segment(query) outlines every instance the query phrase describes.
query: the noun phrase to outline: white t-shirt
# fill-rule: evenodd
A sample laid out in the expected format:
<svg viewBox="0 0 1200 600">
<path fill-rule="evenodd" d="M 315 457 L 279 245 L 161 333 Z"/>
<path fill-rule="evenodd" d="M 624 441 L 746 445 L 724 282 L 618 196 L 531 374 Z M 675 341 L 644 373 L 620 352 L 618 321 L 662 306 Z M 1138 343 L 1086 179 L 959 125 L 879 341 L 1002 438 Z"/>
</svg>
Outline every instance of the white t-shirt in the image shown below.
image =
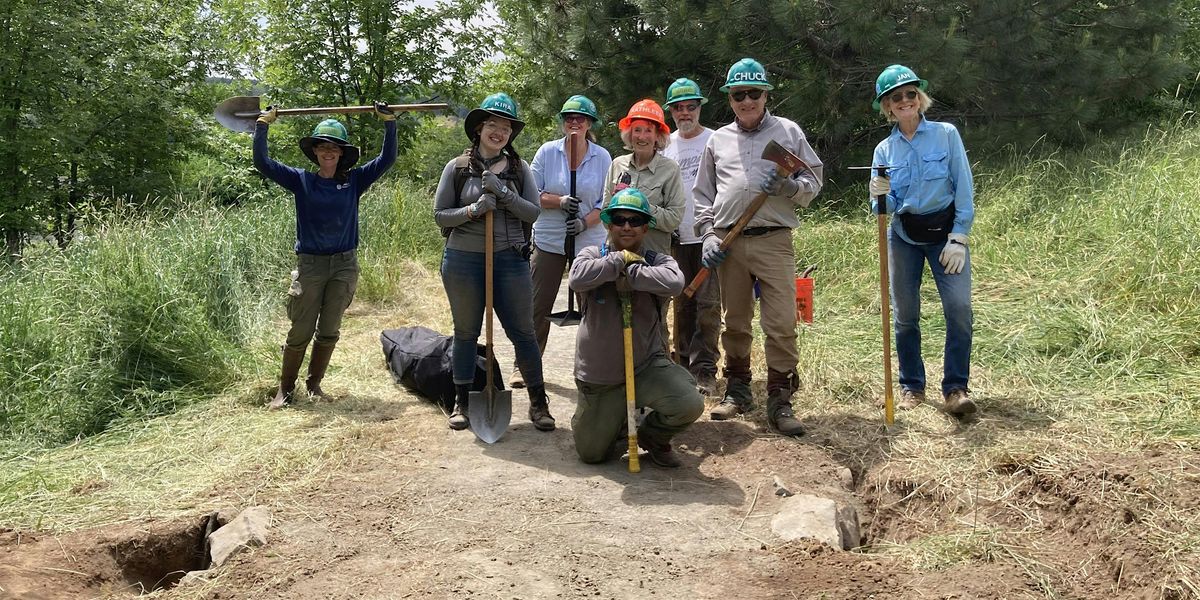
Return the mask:
<svg viewBox="0 0 1200 600">
<path fill-rule="evenodd" d="M 661 154 L 676 161 L 679 165 L 686 202 L 684 214 L 678 229 L 681 244 L 696 244 L 702 241 L 694 232 L 695 216 L 695 208 L 692 190 L 696 180 L 700 161 L 707 141 L 713 133 L 712 129 L 703 126 L 701 134 L 689 139 L 684 139 L 677 131 L 671 134 L 671 143 Z"/>
</svg>

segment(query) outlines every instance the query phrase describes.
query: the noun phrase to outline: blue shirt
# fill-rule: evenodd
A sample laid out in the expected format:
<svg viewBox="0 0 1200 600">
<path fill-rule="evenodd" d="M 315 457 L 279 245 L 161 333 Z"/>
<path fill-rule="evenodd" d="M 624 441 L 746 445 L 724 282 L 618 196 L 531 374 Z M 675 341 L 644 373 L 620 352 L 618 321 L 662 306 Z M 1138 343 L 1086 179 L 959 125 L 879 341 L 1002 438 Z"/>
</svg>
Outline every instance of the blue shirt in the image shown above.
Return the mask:
<svg viewBox="0 0 1200 600">
<path fill-rule="evenodd" d="M 887 197 L 887 209 L 889 213 L 930 214 L 944 209 L 953 201 L 955 205 L 955 216 L 952 233 L 969 234 L 974 220 L 973 191 L 973 180 L 965 149 L 958 130 L 951 124 L 926 120 L 923 116 L 912 139 L 906 139 L 896 124 L 889 136 L 878 144 L 874 152 L 872 165 L 888 165 L 891 190 Z M 908 243 L 915 244 L 905 233 L 897 218 L 892 221 L 892 230 Z M 872 212 L 876 211 L 876 202 L 871 200 Z"/>
<path fill-rule="evenodd" d="M 601 209 L 605 200 L 603 194 L 607 174 L 612 161 L 611 156 L 607 150 L 590 140 L 587 145 L 587 151 L 576 173 L 576 197 L 580 198 L 579 218 L 584 219 L 591 211 Z M 565 151 L 565 137 L 545 143 L 538 149 L 530 166 L 534 182 L 539 192 L 546 192 L 558 195 L 570 194 L 570 173 Z M 562 210 L 543 208 L 533 226 L 533 240 L 537 247 L 545 251 L 557 254 L 565 254 L 566 225 L 565 214 Z M 575 242 L 576 254 L 585 247 L 602 245 L 607 236 L 605 228 L 598 223 L 577 236 Z"/>
<path fill-rule="evenodd" d="M 356 249 L 359 243 L 358 204 L 360 198 L 374 182 L 394 164 L 397 154 L 397 129 L 394 121 L 387 121 L 385 125 L 384 143 L 380 155 L 362 166 L 350 169 L 344 182 L 337 179 L 320 177 L 317 173 L 285 165 L 269 158 L 267 141 L 268 125 L 258 124 L 254 132 L 253 152 L 254 166 L 265 176 L 294 194 L 296 207 L 296 253 L 328 255 Z"/>
</svg>

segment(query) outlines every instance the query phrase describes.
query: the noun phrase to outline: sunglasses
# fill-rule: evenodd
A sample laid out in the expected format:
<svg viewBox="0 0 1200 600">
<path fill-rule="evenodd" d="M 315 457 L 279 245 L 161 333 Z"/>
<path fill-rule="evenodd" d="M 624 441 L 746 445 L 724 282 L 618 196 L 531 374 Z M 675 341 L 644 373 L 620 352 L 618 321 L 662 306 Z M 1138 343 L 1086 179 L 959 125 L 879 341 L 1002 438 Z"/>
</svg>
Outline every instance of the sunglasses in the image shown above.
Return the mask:
<svg viewBox="0 0 1200 600">
<path fill-rule="evenodd" d="M 889 100 L 893 103 L 897 103 L 903 100 L 914 100 L 918 95 L 918 91 L 911 89 L 908 90 L 896 92 L 888 96 Z"/>
<path fill-rule="evenodd" d="M 759 100 L 764 92 L 764 90 L 758 89 L 754 89 L 750 90 L 741 90 L 733 92 L 730 95 L 735 102 L 741 102 L 748 96 L 753 100 Z"/>
<path fill-rule="evenodd" d="M 563 117 L 564 122 L 570 123 L 581 122 L 585 122 L 590 121 L 590 117 L 580 114 L 568 114 Z"/>
<path fill-rule="evenodd" d="M 611 225 L 618 227 L 628 225 L 632 227 L 640 227 L 648 223 L 648 219 L 642 215 L 627 216 L 619 215 L 613 215 L 609 217 Z"/>
<path fill-rule="evenodd" d="M 700 105 L 698 102 L 682 102 L 668 106 L 672 112 L 693 112 L 699 109 Z"/>
</svg>

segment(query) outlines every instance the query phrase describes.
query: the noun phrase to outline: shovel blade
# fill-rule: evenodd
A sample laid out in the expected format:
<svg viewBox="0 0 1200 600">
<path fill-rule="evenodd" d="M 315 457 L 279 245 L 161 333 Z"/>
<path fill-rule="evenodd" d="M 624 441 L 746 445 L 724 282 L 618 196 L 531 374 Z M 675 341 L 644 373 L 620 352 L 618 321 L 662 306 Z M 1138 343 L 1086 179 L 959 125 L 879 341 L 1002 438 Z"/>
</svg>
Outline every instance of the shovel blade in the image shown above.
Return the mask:
<svg viewBox="0 0 1200 600">
<path fill-rule="evenodd" d="M 488 444 L 492 444 L 499 440 L 507 430 L 512 416 L 512 390 L 499 390 L 489 385 L 483 391 L 473 391 L 469 393 L 468 417 L 471 429 L 480 440 Z"/>
<path fill-rule="evenodd" d="M 214 111 L 214 116 L 220 124 L 233 131 L 250 133 L 254 131 L 256 121 L 261 111 L 259 96 L 238 96 L 229 98 L 217 105 Z"/>
<path fill-rule="evenodd" d="M 567 310 L 569 311 L 564 311 L 552 313 L 549 318 L 552 323 L 558 326 L 576 326 L 580 324 L 582 316 L 580 312 Z"/>
</svg>

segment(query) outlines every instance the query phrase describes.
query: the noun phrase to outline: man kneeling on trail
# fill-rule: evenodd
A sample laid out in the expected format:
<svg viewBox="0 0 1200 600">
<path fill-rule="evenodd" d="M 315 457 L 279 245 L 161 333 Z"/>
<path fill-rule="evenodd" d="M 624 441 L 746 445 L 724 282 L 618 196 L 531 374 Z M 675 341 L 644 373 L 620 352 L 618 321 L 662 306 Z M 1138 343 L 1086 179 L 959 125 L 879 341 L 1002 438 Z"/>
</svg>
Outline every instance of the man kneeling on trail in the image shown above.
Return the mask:
<svg viewBox="0 0 1200 600">
<path fill-rule="evenodd" d="M 648 201 L 637 188 L 625 188 L 613 196 L 600 216 L 609 233 L 606 244 L 584 248 L 577 256 L 570 272 L 570 287 L 581 295 L 582 316 L 576 346 L 575 376 L 579 396 L 572 423 L 577 453 L 585 463 L 598 463 L 620 457 L 627 446 L 625 373 L 623 333 L 620 292 L 630 292 L 632 307 L 633 353 L 636 406 L 652 409 L 638 428 L 638 443 L 660 467 L 677 467 L 681 464 L 669 441 L 700 417 L 705 405 L 691 374 L 665 356 L 661 304 L 682 292 L 685 282 L 677 262 L 667 254 L 648 251 L 641 255 L 643 239 L 654 221 Z"/>
</svg>

